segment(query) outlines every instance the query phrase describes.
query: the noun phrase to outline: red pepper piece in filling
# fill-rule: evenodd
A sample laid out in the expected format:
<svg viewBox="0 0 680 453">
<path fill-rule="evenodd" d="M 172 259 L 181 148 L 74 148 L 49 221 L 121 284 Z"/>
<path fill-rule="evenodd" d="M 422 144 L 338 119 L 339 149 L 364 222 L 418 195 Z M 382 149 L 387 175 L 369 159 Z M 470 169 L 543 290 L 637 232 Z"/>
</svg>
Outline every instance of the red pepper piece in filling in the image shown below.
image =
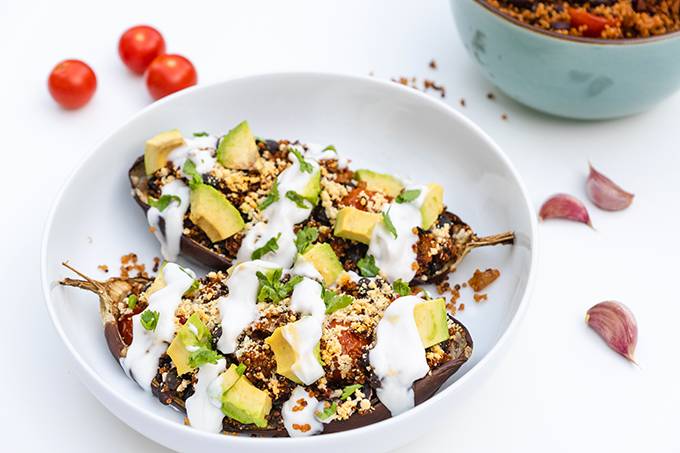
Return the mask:
<svg viewBox="0 0 680 453">
<path fill-rule="evenodd" d="M 583 36 L 596 38 L 601 37 L 602 33 L 607 25 L 612 26 L 616 26 L 616 21 L 604 18 L 588 12 L 582 9 L 568 8 L 571 26 L 575 28 L 579 28 L 584 25 L 587 27 L 583 32 Z"/>
</svg>

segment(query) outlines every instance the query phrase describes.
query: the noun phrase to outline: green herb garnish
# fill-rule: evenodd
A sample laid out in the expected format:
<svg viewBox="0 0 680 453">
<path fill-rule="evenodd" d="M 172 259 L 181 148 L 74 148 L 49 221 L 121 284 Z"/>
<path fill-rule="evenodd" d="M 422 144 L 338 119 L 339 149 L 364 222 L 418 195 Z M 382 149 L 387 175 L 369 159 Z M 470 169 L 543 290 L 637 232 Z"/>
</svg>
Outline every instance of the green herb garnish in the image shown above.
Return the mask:
<svg viewBox="0 0 680 453">
<path fill-rule="evenodd" d="M 322 421 L 329 419 L 332 416 L 336 413 L 337 407 L 337 402 L 333 402 L 333 403 L 326 407 L 321 411 L 316 411 L 315 414 L 316 418 Z"/>
<path fill-rule="evenodd" d="M 193 368 L 197 368 L 207 363 L 216 364 L 218 360 L 222 357 L 219 353 L 205 346 L 202 346 L 189 354 L 188 362 L 189 366 Z"/>
<path fill-rule="evenodd" d="M 396 202 L 401 204 L 413 201 L 414 200 L 420 196 L 421 190 L 419 189 L 413 189 L 411 190 L 407 190 L 398 195 L 395 200 Z"/>
<path fill-rule="evenodd" d="M 262 211 L 272 204 L 280 199 L 278 188 L 278 181 L 275 181 L 270 192 L 264 200 L 262 201 L 258 207 L 260 211 Z"/>
<path fill-rule="evenodd" d="M 354 300 L 352 296 L 344 294 L 340 295 L 333 291 L 325 288 L 322 288 L 322 298 L 326 307 L 326 314 L 330 314 L 336 311 L 346 307 L 350 305 Z"/>
<path fill-rule="evenodd" d="M 210 135 L 207 132 L 203 131 L 199 132 L 194 132 L 193 135 L 195 137 L 205 137 Z"/>
<path fill-rule="evenodd" d="M 382 220 L 386 228 L 393 236 L 396 239 L 398 236 L 396 229 L 389 215 L 389 209 L 387 212 L 383 212 L 381 213 L 382 217 Z"/>
<path fill-rule="evenodd" d="M 337 153 L 337 151 L 334 145 L 328 145 L 321 151 L 325 151 L 330 150 Z"/>
<path fill-rule="evenodd" d="M 344 387 L 341 397 L 341 400 L 346 400 L 351 396 L 353 395 L 355 391 L 363 387 L 363 385 L 361 384 L 355 384 Z"/>
<path fill-rule="evenodd" d="M 410 294 L 411 294 L 411 292 L 409 284 L 401 279 L 398 279 L 393 283 L 392 287 L 395 292 L 401 296 L 406 296 Z"/>
<path fill-rule="evenodd" d="M 236 368 L 236 370 L 235 370 L 239 375 L 243 375 L 246 370 L 246 365 L 244 364 L 239 364 Z"/>
<path fill-rule="evenodd" d="M 310 163 L 305 160 L 299 150 L 292 146 L 287 149 L 294 154 L 297 159 L 299 163 L 300 169 L 303 172 L 310 173 L 310 175 L 313 171 L 313 167 Z"/>
<path fill-rule="evenodd" d="M 303 254 L 311 245 L 318 237 L 318 229 L 314 227 L 305 227 L 297 232 L 296 236 L 295 243 L 298 253 Z"/>
<path fill-rule="evenodd" d="M 278 233 L 277 236 L 270 238 L 263 246 L 258 248 L 254 250 L 251 256 L 251 260 L 257 260 L 269 252 L 273 252 L 277 251 L 279 247 L 278 243 L 278 239 L 281 237 L 281 233 Z"/>
<path fill-rule="evenodd" d="M 136 295 L 132 294 L 127 297 L 127 305 L 129 309 L 134 310 L 137 305 L 138 299 L 138 298 Z"/>
<path fill-rule="evenodd" d="M 375 258 L 371 255 L 367 255 L 356 263 L 359 270 L 361 275 L 365 277 L 375 277 L 381 270 L 376 266 L 375 262 Z"/>
<path fill-rule="evenodd" d="M 142 325 L 146 330 L 150 331 L 154 331 L 157 325 L 159 317 L 159 311 L 146 310 L 141 314 L 140 321 Z"/>
<path fill-rule="evenodd" d="M 191 160 L 187 159 L 183 165 L 182 170 L 186 177 L 187 177 L 190 188 L 193 188 L 198 185 L 203 183 L 203 179 L 201 174 L 197 171 L 195 163 Z"/>
<path fill-rule="evenodd" d="M 191 285 L 184 294 L 186 295 L 190 295 L 200 287 L 200 282 L 198 279 L 194 279 Z"/>
<path fill-rule="evenodd" d="M 258 302 L 266 302 L 277 303 L 286 298 L 292 293 L 294 286 L 301 282 L 304 278 L 301 276 L 297 276 L 291 277 L 289 281 L 285 283 L 281 283 L 282 269 L 278 268 L 265 273 L 258 271 L 257 270 L 256 275 L 260 284 L 257 297 Z"/>
<path fill-rule="evenodd" d="M 152 207 L 156 208 L 160 211 L 164 211 L 170 204 L 170 203 L 174 201 L 181 205 L 182 201 L 180 197 L 176 195 L 162 195 L 159 199 L 155 199 L 152 197 L 148 196 L 148 204 Z"/>
<path fill-rule="evenodd" d="M 288 199 L 295 203 L 299 208 L 306 209 L 313 207 L 307 205 L 312 203 L 295 191 L 288 190 L 285 195 Z"/>
</svg>

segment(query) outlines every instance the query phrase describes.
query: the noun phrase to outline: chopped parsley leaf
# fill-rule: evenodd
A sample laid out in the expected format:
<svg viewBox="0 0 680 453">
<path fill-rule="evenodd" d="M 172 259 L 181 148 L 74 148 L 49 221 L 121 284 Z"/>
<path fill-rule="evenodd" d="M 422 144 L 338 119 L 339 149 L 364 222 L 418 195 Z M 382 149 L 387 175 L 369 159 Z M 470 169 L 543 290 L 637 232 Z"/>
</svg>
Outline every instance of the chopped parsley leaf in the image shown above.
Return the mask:
<svg viewBox="0 0 680 453">
<path fill-rule="evenodd" d="M 264 200 L 260 204 L 258 207 L 261 212 L 272 204 L 280 199 L 278 188 L 278 181 L 275 181 L 270 192 Z"/>
<path fill-rule="evenodd" d="M 307 209 L 311 208 L 311 202 L 295 191 L 290 190 L 286 192 L 285 196 L 299 207 L 303 209 Z"/>
<path fill-rule="evenodd" d="M 336 153 L 337 153 L 337 151 L 334 145 L 328 145 L 321 151 L 325 151 L 330 150 Z"/>
<path fill-rule="evenodd" d="M 336 413 L 337 409 L 337 402 L 333 402 L 332 404 L 326 407 L 324 407 L 324 409 L 320 411 L 316 411 L 315 414 L 316 418 L 322 421 L 324 421 L 328 419 Z"/>
<path fill-rule="evenodd" d="M 268 253 L 277 251 L 279 247 L 278 243 L 278 239 L 281 237 L 281 233 L 278 233 L 277 236 L 270 238 L 263 246 L 258 248 L 254 250 L 251 256 L 251 260 L 257 260 Z"/>
<path fill-rule="evenodd" d="M 191 160 L 187 159 L 184 164 L 182 168 L 183 173 L 187 177 L 189 186 L 193 189 L 195 186 L 203 183 L 203 178 L 201 174 L 197 171 L 195 163 Z"/>
<path fill-rule="evenodd" d="M 137 305 L 138 299 L 138 298 L 136 295 L 132 294 L 127 297 L 127 305 L 129 309 L 134 310 Z"/>
<path fill-rule="evenodd" d="M 298 253 L 303 254 L 311 245 L 318 237 L 318 229 L 314 227 L 305 227 L 297 232 L 296 236 L 295 243 Z"/>
<path fill-rule="evenodd" d="M 287 149 L 294 154 L 297 159 L 299 163 L 300 169 L 303 172 L 310 173 L 310 175 L 313 171 L 313 167 L 310 163 L 306 161 L 302 155 L 299 150 L 292 146 Z"/>
<path fill-rule="evenodd" d="M 387 212 L 383 212 L 381 213 L 382 217 L 382 220 L 386 228 L 393 236 L 396 239 L 398 236 L 396 229 L 389 215 L 389 208 Z"/>
<path fill-rule="evenodd" d="M 344 387 L 341 397 L 341 400 L 346 400 L 351 396 L 353 395 L 355 391 L 363 387 L 363 385 L 361 384 L 355 384 Z"/>
<path fill-rule="evenodd" d="M 381 270 L 376 266 L 375 262 L 375 258 L 371 255 L 367 255 L 356 263 L 359 270 L 361 275 L 365 277 L 375 277 Z"/>
<path fill-rule="evenodd" d="M 352 296 L 344 294 L 340 295 L 333 291 L 325 288 L 322 288 L 322 298 L 326 307 L 326 314 L 330 314 L 336 311 L 346 307 L 350 305 L 354 300 Z"/>
<path fill-rule="evenodd" d="M 397 279 L 392 285 L 393 290 L 398 294 L 401 296 L 407 296 L 411 294 L 411 292 L 410 287 L 408 283 L 401 279 Z"/>
<path fill-rule="evenodd" d="M 157 325 L 159 317 L 159 312 L 157 311 L 147 310 L 142 313 L 140 318 L 140 322 L 145 329 L 149 331 L 154 331 Z"/>
<path fill-rule="evenodd" d="M 165 194 L 167 195 L 163 195 L 157 200 L 152 197 L 148 196 L 148 204 L 152 207 L 156 208 L 160 211 L 164 211 L 170 204 L 170 203 L 174 201 L 180 204 L 182 201 L 180 197 L 176 195 L 169 195 Z"/>
<path fill-rule="evenodd" d="M 203 131 L 199 132 L 194 132 L 193 135 L 195 137 L 205 137 L 210 135 L 207 132 Z"/>
<path fill-rule="evenodd" d="M 421 189 L 413 189 L 411 190 L 407 190 L 398 195 L 395 200 L 396 202 L 401 204 L 413 201 L 419 197 L 421 193 Z"/>
<path fill-rule="evenodd" d="M 297 276 L 291 277 L 289 281 L 285 283 L 281 283 L 282 271 L 281 267 L 268 271 L 266 274 L 260 271 L 255 272 L 259 282 L 259 288 L 257 298 L 257 302 L 266 302 L 277 303 L 286 298 L 292 293 L 294 286 L 301 282 L 304 278 L 301 276 Z"/>
<path fill-rule="evenodd" d="M 197 368 L 207 363 L 215 364 L 222 356 L 215 351 L 205 346 L 202 346 L 189 354 L 188 362 L 189 366 L 193 368 Z"/>
</svg>

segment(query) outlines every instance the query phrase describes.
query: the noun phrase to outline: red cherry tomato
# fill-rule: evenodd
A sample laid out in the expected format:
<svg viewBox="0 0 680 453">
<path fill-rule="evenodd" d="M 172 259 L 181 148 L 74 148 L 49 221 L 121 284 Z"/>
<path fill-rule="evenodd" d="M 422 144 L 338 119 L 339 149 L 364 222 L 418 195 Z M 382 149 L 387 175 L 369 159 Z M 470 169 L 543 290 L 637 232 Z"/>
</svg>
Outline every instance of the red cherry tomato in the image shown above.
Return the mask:
<svg viewBox="0 0 680 453">
<path fill-rule="evenodd" d="M 197 73 L 192 63 L 183 56 L 174 54 L 164 54 L 155 58 L 149 66 L 146 72 L 146 84 L 150 94 L 156 100 L 183 89 L 197 84 Z"/>
<path fill-rule="evenodd" d="M 77 109 L 87 104 L 94 94 L 97 86 L 97 80 L 94 71 L 85 63 L 79 60 L 64 60 L 56 65 L 50 74 L 48 80 L 48 88 L 50 93 L 56 102 L 66 109 Z"/>
<path fill-rule="evenodd" d="M 144 25 L 140 25 L 131 28 L 124 32 L 119 41 L 118 49 L 120 57 L 126 66 L 132 71 L 137 74 L 142 75 L 153 60 L 155 58 L 165 52 L 165 42 L 163 37 L 159 31 L 152 27 Z"/>
<path fill-rule="evenodd" d="M 571 18 L 570 22 L 571 26 L 575 28 L 585 25 L 587 27 L 583 32 L 583 36 L 599 38 L 607 25 L 613 26 L 616 25 L 616 21 L 607 19 L 587 12 L 585 10 L 573 8 L 567 8 Z"/>
</svg>

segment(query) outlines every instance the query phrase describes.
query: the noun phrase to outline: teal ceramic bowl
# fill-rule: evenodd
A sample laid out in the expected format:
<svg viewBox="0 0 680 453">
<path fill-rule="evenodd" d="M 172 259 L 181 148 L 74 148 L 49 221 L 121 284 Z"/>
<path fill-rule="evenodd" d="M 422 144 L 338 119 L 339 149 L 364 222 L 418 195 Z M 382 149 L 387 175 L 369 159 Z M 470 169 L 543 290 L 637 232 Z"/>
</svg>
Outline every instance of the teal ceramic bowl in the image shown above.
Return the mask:
<svg viewBox="0 0 680 453">
<path fill-rule="evenodd" d="M 606 119 L 627 116 L 645 111 L 680 89 L 680 32 L 646 39 L 606 40 L 565 36 L 527 26 L 476 0 L 450 0 L 458 31 L 467 50 L 487 78 L 507 95 L 532 108 L 558 116 L 579 119 Z"/>
</svg>

